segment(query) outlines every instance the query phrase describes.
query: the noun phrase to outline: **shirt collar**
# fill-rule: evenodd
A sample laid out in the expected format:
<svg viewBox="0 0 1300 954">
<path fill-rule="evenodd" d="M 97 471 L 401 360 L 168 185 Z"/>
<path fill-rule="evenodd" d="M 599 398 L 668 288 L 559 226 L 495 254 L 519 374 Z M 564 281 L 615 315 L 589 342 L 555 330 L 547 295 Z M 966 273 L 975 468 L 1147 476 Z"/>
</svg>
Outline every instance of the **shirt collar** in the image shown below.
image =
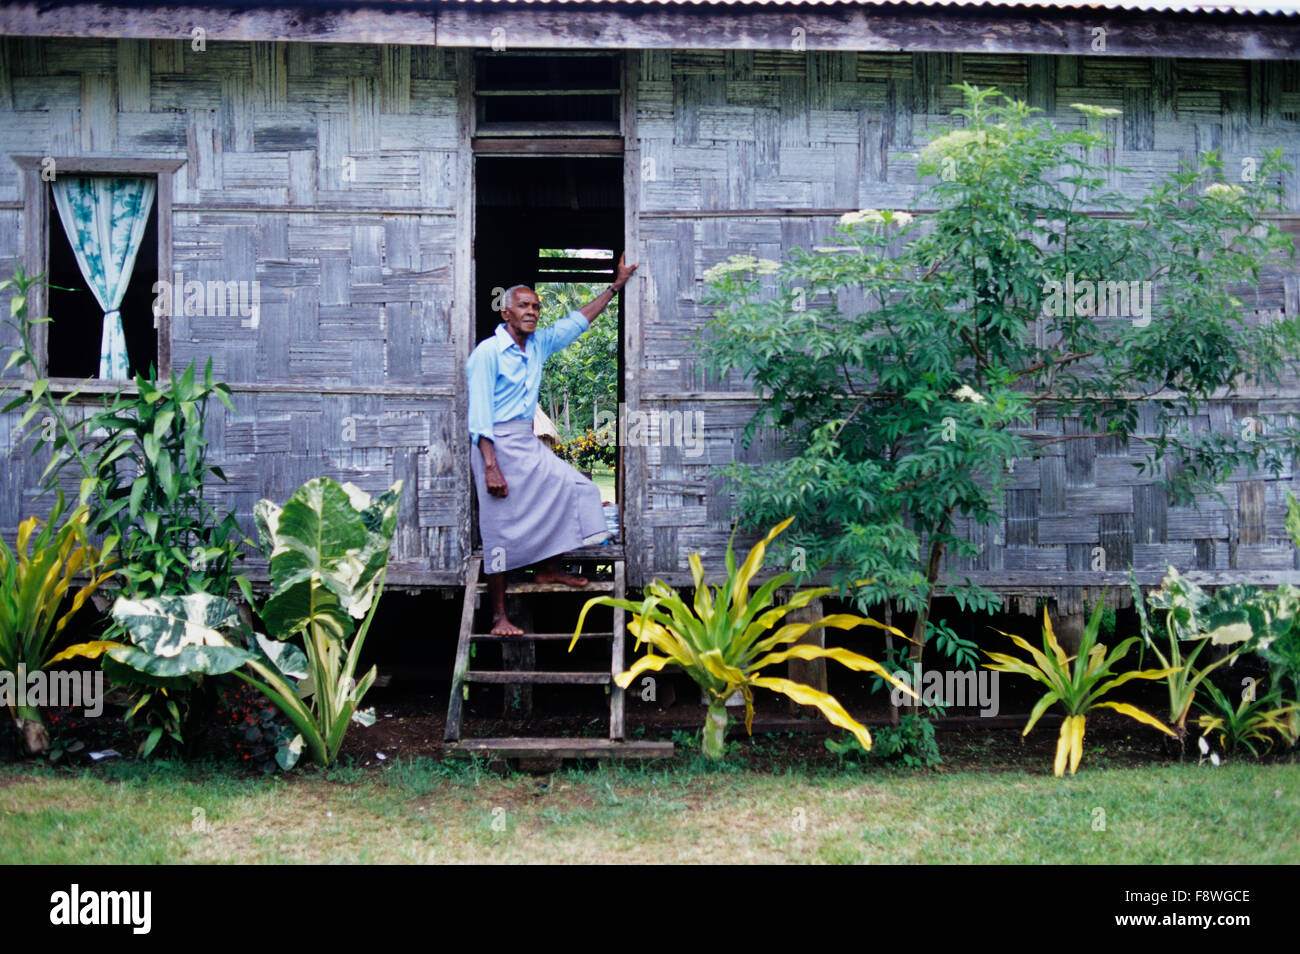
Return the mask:
<svg viewBox="0 0 1300 954">
<path fill-rule="evenodd" d="M 518 347 L 515 341 L 509 333 L 505 322 L 501 322 L 495 330 L 494 335 L 497 346 L 499 352 L 503 352 L 512 346 Z M 535 335 L 531 334 L 525 339 L 529 342 Z"/>
</svg>

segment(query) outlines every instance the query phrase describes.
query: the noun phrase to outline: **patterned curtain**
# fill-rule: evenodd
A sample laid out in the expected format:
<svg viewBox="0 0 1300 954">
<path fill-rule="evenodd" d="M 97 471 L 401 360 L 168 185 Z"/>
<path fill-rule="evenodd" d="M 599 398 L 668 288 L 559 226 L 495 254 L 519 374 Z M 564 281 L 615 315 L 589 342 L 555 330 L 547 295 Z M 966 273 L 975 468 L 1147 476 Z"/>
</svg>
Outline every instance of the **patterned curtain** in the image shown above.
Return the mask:
<svg viewBox="0 0 1300 954">
<path fill-rule="evenodd" d="M 82 275 L 105 313 L 101 341 L 99 379 L 127 379 L 128 361 L 125 338 L 119 308 L 129 283 L 156 193 L 156 182 L 153 178 L 101 177 L 58 177 L 53 184 L 53 196 L 65 232 L 69 238 Z"/>
</svg>

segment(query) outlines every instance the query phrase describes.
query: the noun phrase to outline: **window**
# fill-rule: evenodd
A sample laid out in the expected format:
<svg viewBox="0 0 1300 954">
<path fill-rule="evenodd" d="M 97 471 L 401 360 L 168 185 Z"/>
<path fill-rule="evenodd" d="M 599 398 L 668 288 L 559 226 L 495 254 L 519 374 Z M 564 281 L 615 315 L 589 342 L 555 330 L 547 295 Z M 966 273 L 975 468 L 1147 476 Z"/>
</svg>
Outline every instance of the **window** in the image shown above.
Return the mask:
<svg viewBox="0 0 1300 954">
<path fill-rule="evenodd" d="M 56 207 L 52 183 L 50 182 L 47 214 L 49 245 L 47 280 L 52 287 L 48 291 L 48 314 L 51 320 L 46 353 L 46 374 L 54 378 L 101 378 L 101 356 L 104 346 L 104 312 L 89 286 L 76 257 L 73 244 Z M 135 257 L 128 285 L 118 308 L 127 359 L 127 379 L 157 367 L 158 344 L 153 311 L 153 288 L 158 279 L 157 252 L 157 203 L 153 200 Z"/>
<path fill-rule="evenodd" d="M 170 273 L 171 173 L 183 166 L 183 160 L 34 157 L 13 157 L 23 172 L 25 228 L 24 267 L 29 275 L 43 274 L 52 287 L 36 286 L 30 296 L 31 313 L 52 318 L 34 330 L 34 345 L 41 364 L 36 373 L 56 381 L 106 380 L 100 390 L 154 368 L 161 377 L 170 372 L 170 321 L 167 315 L 154 316 L 154 283 Z M 98 247 L 104 239 L 99 225 L 107 214 L 118 224 L 109 250 Z M 110 333 L 120 315 L 121 337 Z M 107 317 L 102 301 L 118 305 Z M 105 336 L 105 317 L 114 322 Z"/>
<path fill-rule="evenodd" d="M 494 136 L 592 136 L 620 134 L 621 73 L 619 57 L 606 55 L 577 55 L 484 53 L 476 61 L 476 134 Z"/>
</svg>

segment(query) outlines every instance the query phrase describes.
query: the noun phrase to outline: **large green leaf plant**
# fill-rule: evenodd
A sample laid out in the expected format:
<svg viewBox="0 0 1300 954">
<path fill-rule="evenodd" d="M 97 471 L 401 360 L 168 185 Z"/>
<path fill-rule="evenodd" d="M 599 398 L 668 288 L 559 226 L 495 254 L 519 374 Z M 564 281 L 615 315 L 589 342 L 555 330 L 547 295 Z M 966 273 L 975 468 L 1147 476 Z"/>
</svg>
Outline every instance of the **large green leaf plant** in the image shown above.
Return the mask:
<svg viewBox="0 0 1300 954">
<path fill-rule="evenodd" d="M 361 710 L 360 703 L 377 676 L 374 667 L 356 679 L 359 659 L 382 593 L 402 482 L 373 498 L 353 485 L 318 477 L 301 486 L 282 507 L 264 499 L 254 508 L 263 550 L 269 561 L 270 595 L 258 610 L 267 634 L 252 631 L 229 600 L 207 593 L 119 602 L 114 609 L 115 618 L 147 652 L 147 659 L 132 660 L 133 646 L 110 650 L 110 656 L 124 664 L 149 665 L 156 676 L 180 677 L 193 672 L 232 672 L 261 691 L 291 721 L 298 735 L 286 741 L 277 757 L 283 767 L 290 767 L 304 749 L 322 766 L 335 762 L 350 724 L 373 725 L 374 709 Z M 255 600 L 250 582 L 242 576 L 237 581 L 250 604 Z"/>
</svg>

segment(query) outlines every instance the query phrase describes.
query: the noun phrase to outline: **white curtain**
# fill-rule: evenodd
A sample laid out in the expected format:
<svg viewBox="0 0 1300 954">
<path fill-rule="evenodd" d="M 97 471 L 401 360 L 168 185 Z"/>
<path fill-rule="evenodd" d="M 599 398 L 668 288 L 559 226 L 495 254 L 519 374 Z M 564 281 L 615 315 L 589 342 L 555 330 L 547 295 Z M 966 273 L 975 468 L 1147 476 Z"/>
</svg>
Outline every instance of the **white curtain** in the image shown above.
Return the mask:
<svg viewBox="0 0 1300 954">
<path fill-rule="evenodd" d="M 100 379 L 126 379 L 129 373 L 126 343 L 119 308 L 129 284 L 156 192 L 156 182 L 153 178 L 88 176 L 80 177 L 59 176 L 53 184 L 53 197 L 65 232 L 69 239 L 81 273 L 105 314 L 101 339 L 99 374 Z"/>
</svg>

